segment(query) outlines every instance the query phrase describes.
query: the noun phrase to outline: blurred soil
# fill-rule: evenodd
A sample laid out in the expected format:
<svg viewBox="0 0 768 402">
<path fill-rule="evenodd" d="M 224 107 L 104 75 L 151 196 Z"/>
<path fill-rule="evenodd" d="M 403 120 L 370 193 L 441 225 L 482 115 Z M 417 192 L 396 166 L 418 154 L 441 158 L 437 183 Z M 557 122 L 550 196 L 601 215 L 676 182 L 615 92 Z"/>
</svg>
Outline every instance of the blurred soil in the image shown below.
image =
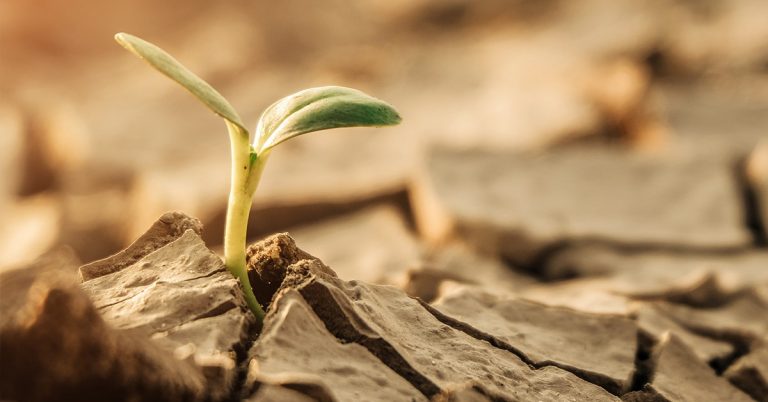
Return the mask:
<svg viewBox="0 0 768 402">
<path fill-rule="evenodd" d="M 478 4 L 469 1 L 359 2 L 353 7 L 340 2 L 321 6 L 302 0 L 274 3 L 242 1 L 216 5 L 190 1 L 178 6 L 141 1 L 131 5 L 96 5 L 90 0 L 77 0 L 65 7 L 54 1 L 45 2 L 54 18 L 41 18 L 38 5 L 19 1 L 3 2 L 0 36 L 5 62 L 0 67 L 0 87 L 5 95 L 0 110 L 4 175 L 0 188 L 4 227 L 28 227 L 29 236 L 3 232 L 3 266 L 28 262 L 52 247 L 66 243 L 85 261 L 103 257 L 127 245 L 163 212 L 180 209 L 202 220 L 207 229 L 204 239 L 213 248 L 220 242 L 228 183 L 228 141 L 220 121 L 176 86 L 126 54 L 110 39 L 116 29 L 130 31 L 160 44 L 223 92 L 253 125 L 266 105 L 300 88 L 331 83 L 358 87 L 396 105 L 405 118 L 402 126 L 378 130 L 340 130 L 296 139 L 275 153 L 258 192 L 251 224 L 253 237 L 307 224 L 379 203 L 396 204 L 412 220 L 405 198 L 418 171 L 434 148 L 507 152 L 540 150 L 553 145 L 583 141 L 610 143 L 613 148 L 668 154 L 673 161 L 700 153 L 703 158 L 726 157 L 726 163 L 744 156 L 765 132 L 768 85 L 765 75 L 768 29 L 757 16 L 766 10 L 765 2 L 748 0 L 724 3 L 661 0 L 648 2 L 593 0 L 576 4 L 565 2 L 491 1 Z M 82 8 L 88 7 L 93 17 L 83 21 Z"/>
<path fill-rule="evenodd" d="M 127 4 L 45 0 L 0 2 L 0 216 L 2 372 L 32 373 L 45 363 L 7 352 L 49 342 L 59 364 L 48 367 L 46 385 L 27 395 L 7 379 L 0 382 L 0 399 L 45 400 L 73 396 L 98 401 L 103 381 L 114 379 L 105 389 L 130 398 L 177 400 L 425 400 L 468 401 L 482 400 L 768 401 L 768 23 L 768 3 L 762 0 L 544 1 L 314 1 L 152 2 L 143 0 Z M 175 85 L 146 67 L 111 42 L 115 31 L 127 31 L 157 43 L 219 89 L 252 125 L 269 103 L 303 87 L 332 84 L 357 87 L 396 106 L 405 120 L 394 128 L 329 131 L 292 140 L 274 151 L 251 211 L 250 241 L 284 230 L 250 248 L 252 280 L 265 289 L 259 300 L 270 308 L 264 328 L 257 329 L 219 259 L 228 186 L 229 146 L 223 123 Z M 67 369 L 95 349 L 95 363 L 112 371 L 86 370 L 70 378 Z M 109 256 L 129 246 L 123 253 L 80 267 L 79 287 L 75 266 Z M 79 337 L 66 335 L 69 328 L 91 328 Z M 77 394 L 85 383 L 95 394 Z"/>
</svg>

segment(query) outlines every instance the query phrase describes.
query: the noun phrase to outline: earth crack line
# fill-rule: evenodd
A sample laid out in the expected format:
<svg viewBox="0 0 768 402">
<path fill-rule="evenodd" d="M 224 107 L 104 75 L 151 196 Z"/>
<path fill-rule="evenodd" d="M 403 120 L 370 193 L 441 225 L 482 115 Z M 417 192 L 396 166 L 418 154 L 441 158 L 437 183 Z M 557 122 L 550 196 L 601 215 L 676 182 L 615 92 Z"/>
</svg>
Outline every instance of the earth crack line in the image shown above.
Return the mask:
<svg viewBox="0 0 768 402">
<path fill-rule="evenodd" d="M 420 299 L 416 298 L 423 307 L 439 321 L 478 340 L 487 342 L 497 348 L 510 352 L 520 359 L 533 370 L 537 370 L 546 367 L 555 367 L 563 370 L 575 375 L 583 380 L 598 386 L 615 395 L 620 396 L 622 392 L 621 386 L 614 380 L 601 374 L 560 363 L 549 360 L 541 362 L 535 362 L 526 354 L 518 348 L 478 329 L 464 322 L 451 317 L 444 314 L 432 306 Z"/>
</svg>

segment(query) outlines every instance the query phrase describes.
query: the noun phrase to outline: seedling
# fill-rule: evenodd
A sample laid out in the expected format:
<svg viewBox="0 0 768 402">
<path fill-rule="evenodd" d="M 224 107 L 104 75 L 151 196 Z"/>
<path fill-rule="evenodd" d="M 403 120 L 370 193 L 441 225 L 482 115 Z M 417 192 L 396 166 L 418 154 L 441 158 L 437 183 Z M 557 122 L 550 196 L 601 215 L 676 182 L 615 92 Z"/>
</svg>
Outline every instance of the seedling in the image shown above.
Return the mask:
<svg viewBox="0 0 768 402">
<path fill-rule="evenodd" d="M 335 128 L 362 126 L 383 126 L 399 124 L 401 118 L 392 106 L 355 89 L 336 86 L 330 86 L 307 89 L 281 99 L 267 108 L 258 121 L 253 139 L 236 111 L 225 98 L 206 82 L 194 74 L 162 49 L 151 43 L 126 33 L 119 33 L 114 37 L 118 43 L 182 86 L 212 111 L 224 119 L 231 141 L 231 179 L 225 226 L 224 245 L 225 263 L 229 271 L 240 281 L 248 305 L 259 321 L 263 320 L 264 312 L 254 296 L 247 274 L 245 249 L 248 218 L 253 197 L 269 155 L 274 147 L 294 137 L 311 132 Z"/>
</svg>

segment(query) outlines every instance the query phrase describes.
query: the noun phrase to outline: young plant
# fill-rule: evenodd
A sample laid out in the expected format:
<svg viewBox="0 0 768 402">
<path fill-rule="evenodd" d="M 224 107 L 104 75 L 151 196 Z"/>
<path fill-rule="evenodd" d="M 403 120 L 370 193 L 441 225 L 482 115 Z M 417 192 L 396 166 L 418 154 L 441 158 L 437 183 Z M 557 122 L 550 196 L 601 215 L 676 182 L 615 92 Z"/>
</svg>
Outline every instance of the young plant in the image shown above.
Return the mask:
<svg viewBox="0 0 768 402">
<path fill-rule="evenodd" d="M 247 275 L 245 250 L 248 218 L 254 194 L 266 163 L 273 148 L 283 142 L 300 135 L 321 130 L 344 127 L 365 126 L 383 126 L 399 124 L 401 118 L 392 106 L 357 90 L 343 87 L 331 86 L 307 89 L 281 99 L 267 108 L 259 119 L 253 140 L 238 114 L 225 98 L 206 82 L 194 74 L 162 49 L 137 37 L 124 33 L 119 33 L 114 37 L 118 43 L 182 86 L 215 113 L 224 119 L 231 141 L 231 179 L 225 227 L 224 244 L 225 263 L 229 271 L 240 281 L 248 305 L 260 322 L 265 314 L 254 295 Z"/>
</svg>

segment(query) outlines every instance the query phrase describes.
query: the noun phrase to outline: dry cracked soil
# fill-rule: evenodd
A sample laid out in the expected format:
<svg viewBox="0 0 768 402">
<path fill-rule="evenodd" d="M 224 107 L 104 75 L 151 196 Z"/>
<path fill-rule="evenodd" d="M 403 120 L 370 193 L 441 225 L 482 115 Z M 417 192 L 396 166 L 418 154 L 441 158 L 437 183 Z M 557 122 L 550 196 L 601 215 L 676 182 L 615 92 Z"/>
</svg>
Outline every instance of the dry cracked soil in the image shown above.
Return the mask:
<svg viewBox="0 0 768 402">
<path fill-rule="evenodd" d="M 0 47 L 12 62 L 0 64 L 0 155 L 0 401 L 334 401 L 608 401 L 673 402 L 768 401 L 768 30 L 766 1 L 633 0 L 493 0 L 341 1 L 298 0 L 133 2 L 130 9 L 92 0 L 48 1 L 46 16 L 35 2 L 1 2 Z M 331 83 L 361 88 L 394 104 L 405 118 L 401 126 L 366 132 L 330 132 L 291 140 L 273 154 L 250 214 L 248 258 L 249 279 L 268 315 L 257 324 L 220 257 L 228 180 L 228 144 L 217 119 L 169 83 L 138 66 L 106 40 L 126 20 L 218 87 L 252 123 L 267 104 L 299 88 Z M 100 17 L 83 24 L 82 6 Z M 84 56 L 77 64 L 62 55 Z"/>
<path fill-rule="evenodd" d="M 767 401 L 768 299 L 765 276 L 759 278 L 738 258 L 728 260 L 743 271 L 711 269 L 703 278 L 670 278 L 674 288 L 634 293 L 621 292 L 630 280 L 618 272 L 599 279 L 584 278 L 553 285 L 540 284 L 538 291 L 501 291 L 450 275 L 440 277 L 430 300 L 412 296 L 396 286 L 341 279 L 331 267 L 305 251 L 286 233 L 273 235 L 248 247 L 249 276 L 268 314 L 260 327 L 246 308 L 238 284 L 202 239 L 200 221 L 180 213 L 167 213 L 128 248 L 111 257 L 78 267 L 70 252 L 50 254 L 26 268 L 3 272 L 0 341 L 3 353 L 0 392 L 4 400 L 33 401 L 62 400 L 323 401 Z M 538 294 L 587 286 L 614 297 L 625 310 L 597 311 L 575 295 L 573 305 L 535 300 Z M 623 256 L 632 264 L 640 264 L 643 258 Z M 467 260 L 482 268 L 481 257 Z"/>
</svg>

